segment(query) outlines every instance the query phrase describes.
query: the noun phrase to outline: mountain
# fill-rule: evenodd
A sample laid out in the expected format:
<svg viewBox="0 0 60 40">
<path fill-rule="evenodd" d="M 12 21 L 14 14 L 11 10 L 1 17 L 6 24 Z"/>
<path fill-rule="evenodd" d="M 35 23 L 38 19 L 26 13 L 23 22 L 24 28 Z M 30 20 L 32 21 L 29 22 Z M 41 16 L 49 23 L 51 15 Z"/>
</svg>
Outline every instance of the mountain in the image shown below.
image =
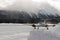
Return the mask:
<svg viewBox="0 0 60 40">
<path fill-rule="evenodd" d="M 43 3 L 39 6 L 41 7 L 37 10 L 36 11 L 38 12 L 33 12 L 23 11 L 11 10 L 0 10 L 0 22 L 1 22 L 4 23 L 2 22 L 7 23 L 36 23 L 40 22 L 41 19 L 52 19 L 54 22 L 54 20 L 58 22 L 60 22 L 60 12 L 58 10 L 47 3 Z"/>
<path fill-rule="evenodd" d="M 55 15 L 57 16 L 50 14 L 52 15 L 49 15 L 41 13 L 36 13 L 39 15 L 35 15 L 37 14 L 30 12 L 32 13 L 30 13 L 23 11 L 10 11 L 4 10 L 0 10 L 0 23 L 36 23 L 40 22 L 41 19 L 52 19 L 57 21 L 60 22 L 60 18 L 59 20 L 60 16 L 59 15 Z M 43 9 L 43 11 L 44 11 L 44 10 Z M 30 14 L 31 14 L 31 15 L 30 16 Z"/>
</svg>

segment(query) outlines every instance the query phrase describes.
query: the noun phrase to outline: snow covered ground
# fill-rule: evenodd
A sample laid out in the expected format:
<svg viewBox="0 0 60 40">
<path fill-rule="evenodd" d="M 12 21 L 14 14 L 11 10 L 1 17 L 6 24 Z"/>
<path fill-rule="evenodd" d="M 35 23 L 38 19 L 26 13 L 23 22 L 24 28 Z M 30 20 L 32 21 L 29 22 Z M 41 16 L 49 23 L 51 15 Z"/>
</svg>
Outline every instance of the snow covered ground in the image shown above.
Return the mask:
<svg viewBox="0 0 60 40">
<path fill-rule="evenodd" d="M 41 28 L 38 30 L 34 30 L 31 26 L 20 24 L 0 24 L 0 40 L 60 40 L 60 25 L 56 25 L 53 29 L 51 26 L 50 30 L 47 31 L 46 28 Z"/>
<path fill-rule="evenodd" d="M 31 31 L 32 27 L 20 24 L 0 24 L 0 40 L 27 40 L 28 35 L 29 37 L 29 32 Z"/>
<path fill-rule="evenodd" d="M 59 34 L 58 36 L 56 33 L 52 33 L 49 31 L 44 30 L 40 30 L 36 31 L 38 30 L 34 30 L 30 32 L 30 36 L 29 36 L 28 40 L 60 40 Z"/>
</svg>

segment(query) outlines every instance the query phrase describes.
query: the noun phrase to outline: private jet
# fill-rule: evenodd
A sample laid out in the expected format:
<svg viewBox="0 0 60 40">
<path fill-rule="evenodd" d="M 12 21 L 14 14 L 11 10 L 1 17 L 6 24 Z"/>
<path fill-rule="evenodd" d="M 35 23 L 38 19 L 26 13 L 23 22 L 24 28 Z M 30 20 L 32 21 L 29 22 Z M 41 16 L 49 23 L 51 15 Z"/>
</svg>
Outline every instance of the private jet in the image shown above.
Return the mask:
<svg viewBox="0 0 60 40">
<path fill-rule="evenodd" d="M 59 22 L 56 20 L 48 19 L 44 19 L 37 24 L 33 24 L 32 27 L 35 29 L 39 29 L 39 27 L 46 27 L 48 31 L 49 29 L 49 27 L 55 27 Z"/>
<path fill-rule="evenodd" d="M 48 31 L 50 29 L 47 27 L 55 27 L 57 25 L 55 24 L 34 24 L 31 26 L 35 28 L 33 29 L 39 29 L 39 27 L 46 27 Z"/>
</svg>

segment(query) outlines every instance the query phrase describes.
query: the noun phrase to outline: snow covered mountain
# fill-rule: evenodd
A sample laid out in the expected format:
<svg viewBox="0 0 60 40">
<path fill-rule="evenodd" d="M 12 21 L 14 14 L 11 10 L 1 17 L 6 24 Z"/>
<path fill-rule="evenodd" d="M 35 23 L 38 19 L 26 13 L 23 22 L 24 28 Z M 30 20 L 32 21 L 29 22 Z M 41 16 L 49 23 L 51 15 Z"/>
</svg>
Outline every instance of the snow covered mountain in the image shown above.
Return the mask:
<svg viewBox="0 0 60 40">
<path fill-rule="evenodd" d="M 3 22 L 8 23 L 32 23 L 34 20 L 34 23 L 38 23 L 41 19 L 53 19 L 58 21 L 59 23 L 60 21 L 60 12 L 58 10 L 47 3 L 43 3 L 39 6 L 41 7 L 37 10 L 35 11 L 37 12 L 31 12 L 25 11 L 21 10 L 23 11 L 19 11 L 13 10 L 14 11 L 10 10 L 0 10 L 0 22 L 3 23 Z"/>
</svg>

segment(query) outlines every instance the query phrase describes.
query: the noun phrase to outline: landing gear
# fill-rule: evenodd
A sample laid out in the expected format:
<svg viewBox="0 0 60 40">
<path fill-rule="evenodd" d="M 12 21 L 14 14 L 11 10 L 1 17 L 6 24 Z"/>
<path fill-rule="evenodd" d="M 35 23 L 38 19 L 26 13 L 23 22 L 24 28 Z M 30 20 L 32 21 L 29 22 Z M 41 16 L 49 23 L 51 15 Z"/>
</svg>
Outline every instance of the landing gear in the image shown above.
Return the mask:
<svg viewBox="0 0 60 40">
<path fill-rule="evenodd" d="M 48 30 L 49 30 L 48 26 L 47 29 Z"/>
<path fill-rule="evenodd" d="M 48 29 L 46 30 L 49 30 L 48 25 L 44 26 Z"/>
<path fill-rule="evenodd" d="M 40 27 L 36 28 L 39 29 L 39 28 Z"/>
<path fill-rule="evenodd" d="M 36 29 L 36 27 L 33 28 Z"/>
</svg>

